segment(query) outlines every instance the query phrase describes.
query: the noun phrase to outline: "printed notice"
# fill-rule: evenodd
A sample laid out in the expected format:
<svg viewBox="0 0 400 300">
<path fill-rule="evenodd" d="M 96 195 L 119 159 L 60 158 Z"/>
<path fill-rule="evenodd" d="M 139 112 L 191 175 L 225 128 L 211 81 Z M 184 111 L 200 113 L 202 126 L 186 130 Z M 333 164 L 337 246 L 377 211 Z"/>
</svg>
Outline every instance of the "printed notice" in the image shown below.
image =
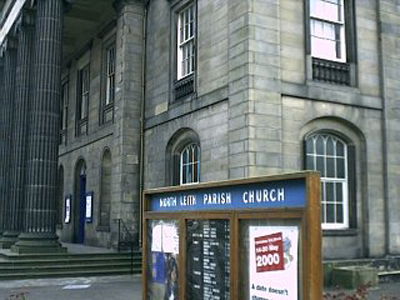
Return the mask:
<svg viewBox="0 0 400 300">
<path fill-rule="evenodd" d="M 296 226 L 249 226 L 249 233 L 250 250 L 249 261 L 249 272 L 250 278 L 249 282 L 250 294 L 250 299 L 279 300 L 288 300 L 299 299 L 298 294 L 298 250 L 299 228 Z"/>
</svg>

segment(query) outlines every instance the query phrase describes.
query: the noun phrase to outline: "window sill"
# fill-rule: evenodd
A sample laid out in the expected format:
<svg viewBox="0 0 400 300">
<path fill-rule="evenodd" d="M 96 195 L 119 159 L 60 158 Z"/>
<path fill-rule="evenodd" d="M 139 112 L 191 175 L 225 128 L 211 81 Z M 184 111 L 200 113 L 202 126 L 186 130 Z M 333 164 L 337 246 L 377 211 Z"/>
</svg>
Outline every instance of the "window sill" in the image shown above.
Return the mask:
<svg viewBox="0 0 400 300">
<path fill-rule="evenodd" d="M 326 229 L 328 230 L 323 230 L 323 236 L 355 236 L 359 235 L 359 230 L 357 229 L 340 229 L 336 230 L 332 229 Z"/>
</svg>

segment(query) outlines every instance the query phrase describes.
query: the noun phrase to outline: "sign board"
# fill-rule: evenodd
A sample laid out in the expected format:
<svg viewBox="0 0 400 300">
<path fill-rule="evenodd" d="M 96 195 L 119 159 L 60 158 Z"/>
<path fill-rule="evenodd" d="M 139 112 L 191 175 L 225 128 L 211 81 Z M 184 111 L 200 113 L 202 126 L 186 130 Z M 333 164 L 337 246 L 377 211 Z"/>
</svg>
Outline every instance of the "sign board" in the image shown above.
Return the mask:
<svg viewBox="0 0 400 300">
<path fill-rule="evenodd" d="M 149 198 L 151 211 L 165 212 L 180 211 L 226 210 L 256 209 L 261 208 L 305 207 L 306 201 L 306 193 L 304 184 L 304 180 L 283 180 L 275 182 L 260 182 L 219 187 L 211 187 L 193 190 L 186 190 L 150 195 Z"/>
<path fill-rule="evenodd" d="M 203 300 L 207 299 L 244 300 L 263 299 L 286 300 L 320 300 L 322 295 L 321 225 L 320 200 L 319 192 L 320 182 L 318 173 L 309 171 L 291 174 L 166 188 L 144 191 L 143 232 L 143 299 L 180 299 Z"/>
<path fill-rule="evenodd" d="M 86 204 L 85 215 L 85 219 L 86 223 L 92 223 L 93 221 L 93 194 L 95 194 L 91 191 L 86 193 Z"/>
<path fill-rule="evenodd" d="M 67 195 L 65 198 L 65 202 L 64 213 L 65 211 L 64 218 L 64 223 L 66 224 L 70 223 L 71 217 L 71 201 L 72 195 Z"/>
</svg>

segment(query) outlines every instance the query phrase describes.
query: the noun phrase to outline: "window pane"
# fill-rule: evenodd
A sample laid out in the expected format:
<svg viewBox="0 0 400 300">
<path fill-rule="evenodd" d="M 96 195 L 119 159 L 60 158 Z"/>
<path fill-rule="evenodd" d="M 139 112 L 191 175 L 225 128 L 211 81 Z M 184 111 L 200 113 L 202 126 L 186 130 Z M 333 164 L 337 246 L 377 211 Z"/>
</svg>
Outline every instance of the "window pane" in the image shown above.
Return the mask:
<svg viewBox="0 0 400 300">
<path fill-rule="evenodd" d="M 333 202 L 335 200 L 334 193 L 334 183 L 329 182 L 327 183 L 326 184 L 326 196 L 325 201 L 329 202 Z"/>
<path fill-rule="evenodd" d="M 326 173 L 327 171 L 327 177 L 334 178 L 335 178 L 335 159 L 333 158 L 329 158 L 328 156 L 327 161 L 327 168 Z"/>
<path fill-rule="evenodd" d="M 330 136 L 327 140 L 327 155 L 331 155 L 331 156 L 335 155 L 334 150 L 334 141 Z"/>
<path fill-rule="evenodd" d="M 335 221 L 335 214 L 336 216 L 335 209 L 335 205 L 331 204 L 327 204 L 326 207 L 327 210 L 326 215 L 327 213 L 326 218 L 327 218 L 326 221 L 328 223 L 334 223 Z"/>
<path fill-rule="evenodd" d="M 346 178 L 345 171 L 345 159 L 343 158 L 338 158 L 337 161 L 337 178 Z"/>
<path fill-rule="evenodd" d="M 337 211 L 336 212 L 336 222 L 339 223 L 343 223 L 344 219 L 343 218 L 343 206 L 342 204 L 338 204 L 336 207 Z"/>
<path fill-rule="evenodd" d="M 182 169 L 182 182 L 180 183 L 184 184 L 187 183 L 187 174 L 186 176 L 187 171 L 186 173 L 187 166 L 183 166 L 181 167 Z"/>
<path fill-rule="evenodd" d="M 307 154 L 311 154 L 315 153 L 314 148 L 314 139 L 312 138 L 308 138 L 306 141 L 306 152 Z"/>
<path fill-rule="evenodd" d="M 341 5 L 342 1 L 319 0 L 318 0 L 312 0 L 311 2 L 310 9 L 311 15 L 314 16 L 324 19 L 336 22 L 338 22 L 342 20 L 341 13 Z"/>
<path fill-rule="evenodd" d="M 306 158 L 306 170 L 315 170 L 314 161 L 314 156 L 307 155 Z"/>
<path fill-rule="evenodd" d="M 322 203 L 321 208 L 321 213 L 322 223 L 326 223 L 326 204 Z"/>
<path fill-rule="evenodd" d="M 343 201 L 343 189 L 342 185 L 344 184 L 341 183 L 336 183 L 336 200 L 338 203 L 342 203 Z"/>
<path fill-rule="evenodd" d="M 317 157 L 317 166 L 316 170 L 320 172 L 321 173 L 321 177 L 325 177 L 326 176 L 325 171 L 325 162 L 323 157 Z"/>
<path fill-rule="evenodd" d="M 318 136 L 316 140 L 316 148 L 317 154 L 323 155 L 325 154 L 324 147 L 324 141 L 322 136 Z"/>
<path fill-rule="evenodd" d="M 336 146 L 337 156 L 344 156 L 344 146 L 342 142 L 338 141 L 337 140 Z"/>
</svg>

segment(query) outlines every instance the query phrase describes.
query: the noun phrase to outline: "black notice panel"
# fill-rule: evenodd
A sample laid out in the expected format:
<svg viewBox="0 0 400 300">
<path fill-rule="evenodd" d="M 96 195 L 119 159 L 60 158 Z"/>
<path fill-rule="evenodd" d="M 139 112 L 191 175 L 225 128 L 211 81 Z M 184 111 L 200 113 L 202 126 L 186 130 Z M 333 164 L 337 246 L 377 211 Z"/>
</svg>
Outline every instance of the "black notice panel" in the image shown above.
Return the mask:
<svg viewBox="0 0 400 300">
<path fill-rule="evenodd" d="M 229 276 L 230 272 L 230 252 L 229 229 L 229 220 L 187 220 L 187 237 L 186 292 L 186 299 L 197 300 L 224 300 L 230 298 L 229 290 L 230 282 Z"/>
</svg>

